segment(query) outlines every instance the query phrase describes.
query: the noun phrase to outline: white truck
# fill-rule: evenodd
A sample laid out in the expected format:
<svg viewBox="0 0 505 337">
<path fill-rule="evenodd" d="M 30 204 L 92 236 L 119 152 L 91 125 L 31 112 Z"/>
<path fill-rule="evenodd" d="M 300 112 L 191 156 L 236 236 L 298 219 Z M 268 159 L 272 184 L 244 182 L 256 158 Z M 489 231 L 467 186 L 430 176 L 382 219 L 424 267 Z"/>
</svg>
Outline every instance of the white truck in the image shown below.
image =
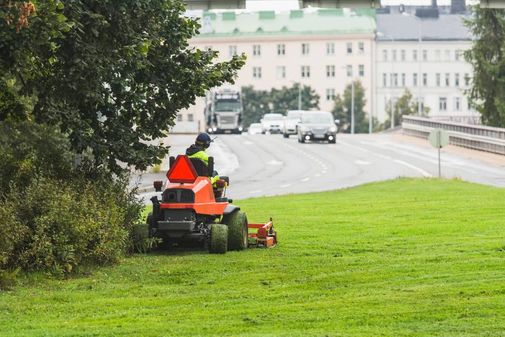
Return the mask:
<svg viewBox="0 0 505 337">
<path fill-rule="evenodd" d="M 206 121 L 206 128 L 208 133 L 234 133 L 239 134 L 243 131 L 242 121 L 243 107 L 241 93 L 240 89 L 225 87 L 220 87 L 209 91 L 206 97 L 206 104 L 204 113 Z"/>
</svg>

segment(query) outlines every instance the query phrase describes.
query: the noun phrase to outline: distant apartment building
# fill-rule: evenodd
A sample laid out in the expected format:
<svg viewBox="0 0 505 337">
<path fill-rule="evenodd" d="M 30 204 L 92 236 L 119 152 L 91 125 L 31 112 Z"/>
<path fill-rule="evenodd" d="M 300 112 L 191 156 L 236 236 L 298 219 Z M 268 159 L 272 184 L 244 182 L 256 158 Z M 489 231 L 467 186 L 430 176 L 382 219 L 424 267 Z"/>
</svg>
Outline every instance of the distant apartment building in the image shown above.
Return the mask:
<svg viewBox="0 0 505 337">
<path fill-rule="evenodd" d="M 460 8 L 454 6 L 461 5 L 459 1 L 453 1 L 453 7 L 439 8 L 433 7 L 418 11 L 417 16 L 415 9 L 408 12 L 405 8 L 401 8 L 402 12 L 394 11 L 377 14 L 377 49 L 376 60 L 377 68 L 376 109 L 378 119 L 384 121 L 387 117 L 386 107 L 397 100 L 408 89 L 422 108 L 428 107 L 430 117 L 439 119 L 473 123 L 479 122 L 479 114 L 470 106 L 467 91 L 471 87 L 472 66 L 463 58 L 463 52 L 472 46 L 472 35 L 462 22 L 466 14 L 450 14 L 462 12 Z"/>
<path fill-rule="evenodd" d="M 329 9 L 306 9 L 281 12 L 268 11 L 252 12 L 203 12 L 201 34 L 190 41 L 190 45 L 202 49 L 210 48 L 219 51 L 219 61 L 229 60 L 233 55 L 243 53 L 247 55 L 246 65 L 239 71 L 236 83 L 237 87 L 252 85 L 255 89 L 268 90 L 272 88 L 291 87 L 295 82 L 310 86 L 320 95 L 320 109 L 331 111 L 336 94 L 342 94 L 346 86 L 353 80 L 359 80 L 365 88 L 366 111 L 370 112 L 373 106 L 374 70 L 374 51 L 375 11 L 368 9 L 357 10 Z M 178 119 L 181 125 L 187 124 L 190 118 L 203 129 L 203 104 L 200 99 L 194 107 L 181 113 Z"/>
</svg>

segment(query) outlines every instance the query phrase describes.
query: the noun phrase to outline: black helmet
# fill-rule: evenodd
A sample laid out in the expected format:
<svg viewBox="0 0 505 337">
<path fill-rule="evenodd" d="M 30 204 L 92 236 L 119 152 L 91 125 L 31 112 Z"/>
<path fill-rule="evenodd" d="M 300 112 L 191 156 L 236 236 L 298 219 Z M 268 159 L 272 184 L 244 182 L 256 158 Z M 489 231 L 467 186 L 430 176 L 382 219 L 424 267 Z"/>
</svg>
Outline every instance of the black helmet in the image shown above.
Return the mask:
<svg viewBox="0 0 505 337">
<path fill-rule="evenodd" d="M 196 145 L 201 146 L 206 149 L 207 148 L 209 147 L 212 140 L 208 134 L 206 133 L 200 133 L 197 137 L 195 143 Z"/>
</svg>

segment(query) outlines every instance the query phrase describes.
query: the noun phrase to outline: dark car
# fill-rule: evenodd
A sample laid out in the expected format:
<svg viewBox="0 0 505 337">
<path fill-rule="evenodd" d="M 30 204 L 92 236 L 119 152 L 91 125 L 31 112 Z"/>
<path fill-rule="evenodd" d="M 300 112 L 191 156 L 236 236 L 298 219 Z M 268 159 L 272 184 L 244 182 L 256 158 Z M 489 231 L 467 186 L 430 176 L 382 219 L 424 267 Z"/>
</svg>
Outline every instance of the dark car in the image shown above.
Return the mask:
<svg viewBox="0 0 505 337">
<path fill-rule="evenodd" d="M 303 143 L 307 141 L 326 141 L 330 143 L 336 143 L 336 139 L 337 127 L 333 118 L 333 116 L 330 112 L 320 111 L 308 111 L 302 113 L 300 121 L 297 128 L 298 130 L 298 142 Z"/>
</svg>

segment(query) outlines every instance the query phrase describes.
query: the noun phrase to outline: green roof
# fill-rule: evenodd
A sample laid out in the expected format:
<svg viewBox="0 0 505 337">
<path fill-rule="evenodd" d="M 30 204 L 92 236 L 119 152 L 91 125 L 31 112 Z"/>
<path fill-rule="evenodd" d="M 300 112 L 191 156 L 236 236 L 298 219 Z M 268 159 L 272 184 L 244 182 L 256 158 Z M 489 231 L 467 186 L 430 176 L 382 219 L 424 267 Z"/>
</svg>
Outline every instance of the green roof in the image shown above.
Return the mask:
<svg viewBox="0 0 505 337">
<path fill-rule="evenodd" d="M 305 9 L 280 12 L 269 11 L 251 12 L 205 12 L 200 35 L 197 37 L 204 38 L 234 36 L 264 36 L 287 35 L 313 35 L 322 34 L 333 35 L 362 34 L 373 33 L 376 27 L 375 20 L 375 10 L 371 9 L 350 10 L 334 9 Z"/>
</svg>

